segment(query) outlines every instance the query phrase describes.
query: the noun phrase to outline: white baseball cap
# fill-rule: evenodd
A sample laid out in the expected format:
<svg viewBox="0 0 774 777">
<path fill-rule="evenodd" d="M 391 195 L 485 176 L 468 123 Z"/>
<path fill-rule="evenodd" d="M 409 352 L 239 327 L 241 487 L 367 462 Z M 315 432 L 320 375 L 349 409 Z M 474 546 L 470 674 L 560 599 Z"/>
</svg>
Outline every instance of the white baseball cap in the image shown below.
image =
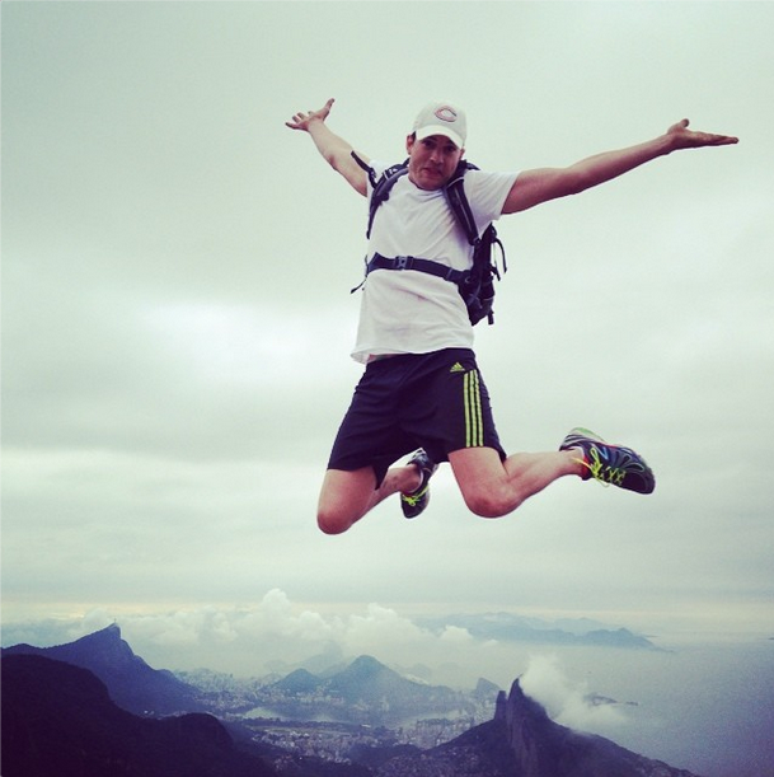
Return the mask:
<svg viewBox="0 0 774 777">
<path fill-rule="evenodd" d="M 430 103 L 422 109 L 415 120 L 413 128 L 417 141 L 435 135 L 442 135 L 449 138 L 459 149 L 464 147 L 466 136 L 466 117 L 463 110 L 448 103 Z"/>
</svg>

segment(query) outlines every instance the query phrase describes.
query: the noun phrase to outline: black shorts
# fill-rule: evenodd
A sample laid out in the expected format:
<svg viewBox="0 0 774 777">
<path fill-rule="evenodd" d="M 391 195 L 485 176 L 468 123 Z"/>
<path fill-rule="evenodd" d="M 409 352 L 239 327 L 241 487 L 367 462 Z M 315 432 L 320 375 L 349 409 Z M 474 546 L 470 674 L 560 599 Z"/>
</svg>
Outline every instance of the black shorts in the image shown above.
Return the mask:
<svg viewBox="0 0 774 777">
<path fill-rule="evenodd" d="M 495 449 L 503 460 L 506 455 L 500 443 L 493 420 L 488 392 L 476 364 L 474 352 L 469 349 L 446 349 L 432 353 L 399 355 L 374 361 L 367 365 L 335 440 L 328 465 L 330 469 L 351 471 L 370 466 L 374 468 L 378 488 L 390 464 L 421 446 L 435 462 L 447 461 L 449 452 L 472 447 L 489 447 Z"/>
</svg>

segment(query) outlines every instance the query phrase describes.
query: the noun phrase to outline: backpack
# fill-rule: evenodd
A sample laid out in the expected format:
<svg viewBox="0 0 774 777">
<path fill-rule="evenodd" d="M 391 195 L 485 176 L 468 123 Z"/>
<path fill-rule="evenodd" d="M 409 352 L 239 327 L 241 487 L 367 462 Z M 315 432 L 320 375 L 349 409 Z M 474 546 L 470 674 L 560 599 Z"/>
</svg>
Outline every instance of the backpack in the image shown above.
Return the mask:
<svg viewBox="0 0 774 777">
<path fill-rule="evenodd" d="M 384 257 L 377 253 L 366 265 L 366 276 L 375 269 L 407 270 L 411 269 L 431 274 L 456 284 L 467 309 L 470 322 L 473 326 L 485 317 L 491 326 L 494 322 L 493 304 L 495 293 L 493 278 L 501 279 L 499 269 L 493 257 L 493 246 L 497 245 L 502 258 L 503 273 L 507 271 L 504 247 L 498 237 L 494 225 L 490 223 L 480 237 L 464 189 L 464 176 L 467 170 L 480 169 L 465 160 L 461 160 L 450 180 L 444 187 L 444 194 L 454 215 L 474 249 L 472 268 L 466 271 L 455 270 L 437 262 L 412 256 Z M 370 202 L 366 237 L 370 237 L 373 221 L 379 206 L 389 198 L 390 191 L 399 178 L 408 173 L 408 160 L 387 168 L 377 180 L 373 169 L 352 152 L 353 159 L 368 173 L 373 190 Z"/>
</svg>

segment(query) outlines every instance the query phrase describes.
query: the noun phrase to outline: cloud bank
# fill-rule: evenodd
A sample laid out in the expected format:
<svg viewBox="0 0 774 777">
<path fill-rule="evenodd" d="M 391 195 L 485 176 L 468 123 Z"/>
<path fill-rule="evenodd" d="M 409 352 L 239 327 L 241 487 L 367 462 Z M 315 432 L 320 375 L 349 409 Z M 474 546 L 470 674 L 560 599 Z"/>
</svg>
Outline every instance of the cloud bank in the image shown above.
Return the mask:
<svg viewBox="0 0 774 777">
<path fill-rule="evenodd" d="M 561 666 L 558 656 L 549 654 L 532 656 L 526 670 L 520 678 L 521 687 L 526 694 L 542 704 L 551 718 L 558 723 L 579 731 L 595 732 L 606 731 L 626 723 L 625 713 L 611 700 L 604 700 L 594 694 L 586 682 L 571 681 Z"/>
</svg>

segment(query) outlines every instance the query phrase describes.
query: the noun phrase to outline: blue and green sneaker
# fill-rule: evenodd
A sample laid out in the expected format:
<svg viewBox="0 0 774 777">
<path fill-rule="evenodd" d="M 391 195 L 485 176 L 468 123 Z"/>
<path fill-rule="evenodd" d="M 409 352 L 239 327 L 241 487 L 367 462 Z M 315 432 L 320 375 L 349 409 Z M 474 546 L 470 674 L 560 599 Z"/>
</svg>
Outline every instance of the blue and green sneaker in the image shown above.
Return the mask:
<svg viewBox="0 0 774 777">
<path fill-rule="evenodd" d="M 611 484 L 621 488 L 643 494 L 653 493 L 655 486 L 654 474 L 643 458 L 632 449 L 608 443 L 591 431 L 581 428 L 575 428 L 565 437 L 559 449 L 563 451 L 576 449 L 582 452 L 582 457 L 577 460 L 587 468 L 582 477 L 585 480 L 593 478 L 605 485 Z"/>
</svg>

